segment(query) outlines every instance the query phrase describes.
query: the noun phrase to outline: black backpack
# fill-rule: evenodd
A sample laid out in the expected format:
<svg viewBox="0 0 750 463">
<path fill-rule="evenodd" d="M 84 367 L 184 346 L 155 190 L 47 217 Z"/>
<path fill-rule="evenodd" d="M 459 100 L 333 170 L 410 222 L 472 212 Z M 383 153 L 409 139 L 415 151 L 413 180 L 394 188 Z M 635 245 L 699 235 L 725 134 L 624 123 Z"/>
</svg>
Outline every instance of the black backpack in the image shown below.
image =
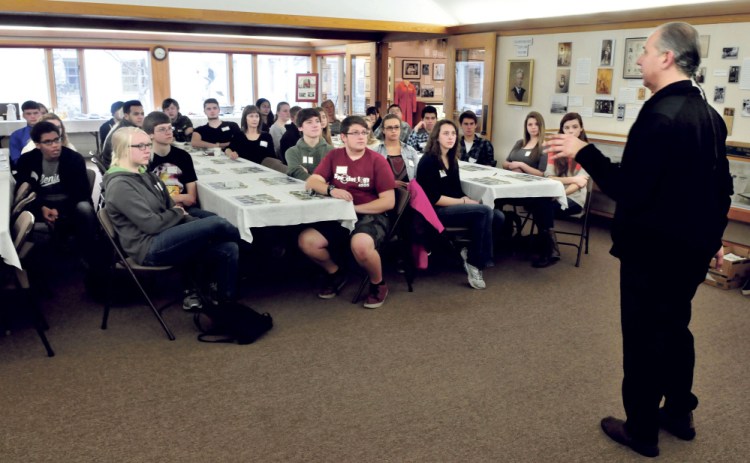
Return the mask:
<svg viewBox="0 0 750 463">
<path fill-rule="evenodd" d="M 260 313 L 249 307 L 236 302 L 232 302 L 208 307 L 194 314 L 194 323 L 199 331 L 198 340 L 202 342 L 223 342 L 228 343 L 235 342 L 240 345 L 251 344 L 273 327 L 273 319 L 269 313 Z"/>
</svg>

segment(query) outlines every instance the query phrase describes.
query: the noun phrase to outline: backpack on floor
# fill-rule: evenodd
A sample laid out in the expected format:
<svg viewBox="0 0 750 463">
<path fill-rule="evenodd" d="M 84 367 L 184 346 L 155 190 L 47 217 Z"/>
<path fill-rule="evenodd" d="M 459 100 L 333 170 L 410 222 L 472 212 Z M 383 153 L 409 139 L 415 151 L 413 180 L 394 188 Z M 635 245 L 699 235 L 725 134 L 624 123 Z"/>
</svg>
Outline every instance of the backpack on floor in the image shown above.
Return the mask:
<svg viewBox="0 0 750 463">
<path fill-rule="evenodd" d="M 230 343 L 235 342 L 241 345 L 252 343 L 273 327 L 273 319 L 269 313 L 260 313 L 249 307 L 236 302 L 231 302 L 205 308 L 199 312 L 195 313 L 193 319 L 196 327 L 200 333 L 197 339 L 202 342 L 221 342 Z"/>
</svg>

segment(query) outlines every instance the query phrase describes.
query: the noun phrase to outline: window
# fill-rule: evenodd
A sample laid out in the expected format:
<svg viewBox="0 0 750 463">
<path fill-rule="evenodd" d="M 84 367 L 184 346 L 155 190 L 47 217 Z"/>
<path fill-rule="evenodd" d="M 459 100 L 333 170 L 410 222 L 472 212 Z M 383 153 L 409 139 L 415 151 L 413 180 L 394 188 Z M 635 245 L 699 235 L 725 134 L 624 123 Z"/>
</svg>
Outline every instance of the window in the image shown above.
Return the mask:
<svg viewBox="0 0 750 463">
<path fill-rule="evenodd" d="M 25 101 L 29 100 L 38 101 L 44 104 L 49 108 L 51 100 L 49 93 L 45 53 L 43 49 L 23 48 L 0 48 L 0 63 L 13 63 L 14 69 L 22 69 L 24 72 L 2 72 L 0 79 L 0 103 L 18 103 L 19 107 Z"/>
<path fill-rule="evenodd" d="M 369 56 L 352 56 L 352 75 L 353 79 L 352 86 L 352 114 L 365 115 L 366 109 L 370 101 L 370 95 L 369 80 L 370 82 L 369 71 L 370 61 Z"/>
<path fill-rule="evenodd" d="M 103 117 L 110 117 L 110 105 L 116 101 L 138 100 L 142 102 L 147 113 L 152 109 L 152 87 L 149 56 L 147 51 L 135 50 L 85 50 L 84 54 L 88 107 L 88 112 L 97 114 Z"/>
<path fill-rule="evenodd" d="M 238 110 L 244 106 L 254 104 L 255 100 L 253 92 L 252 55 L 242 54 L 233 54 L 233 63 L 234 101 L 235 110 Z"/>
<path fill-rule="evenodd" d="M 337 55 L 333 56 L 323 56 L 319 58 L 319 68 L 321 71 L 321 102 L 329 99 L 333 101 L 336 108 L 337 114 L 348 115 L 348 109 L 343 101 L 345 77 L 344 60 L 344 55 Z"/>
<path fill-rule="evenodd" d="M 57 106 L 56 111 L 63 119 L 67 117 L 73 117 L 82 113 L 82 98 L 79 74 L 79 67 L 77 50 L 73 49 L 52 49 L 54 75 L 57 100 Z"/>
<path fill-rule="evenodd" d="M 310 60 L 309 56 L 258 55 L 257 60 L 259 81 L 258 82 L 258 98 L 265 98 L 269 100 L 274 110 L 279 101 L 287 101 L 291 106 L 312 107 L 311 103 L 296 103 L 296 73 L 310 73 Z"/>
<path fill-rule="evenodd" d="M 170 73 L 171 97 L 179 101 L 182 114 L 203 114 L 203 101 L 209 98 L 216 98 L 224 113 L 233 111 L 229 106 L 228 83 L 227 55 L 222 53 L 176 52 L 171 52 L 169 61 Z"/>
</svg>

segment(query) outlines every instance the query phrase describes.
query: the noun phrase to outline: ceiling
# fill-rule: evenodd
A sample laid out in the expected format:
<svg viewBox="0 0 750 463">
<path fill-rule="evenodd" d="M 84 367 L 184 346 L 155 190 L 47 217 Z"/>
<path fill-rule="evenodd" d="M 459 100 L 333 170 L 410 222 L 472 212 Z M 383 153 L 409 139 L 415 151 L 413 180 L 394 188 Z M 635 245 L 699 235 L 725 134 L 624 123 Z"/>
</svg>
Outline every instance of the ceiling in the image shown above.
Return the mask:
<svg viewBox="0 0 750 463">
<path fill-rule="evenodd" d="M 302 37 L 313 39 L 380 41 L 410 40 L 470 32 L 499 31 L 535 27 L 539 28 L 610 23 L 623 19 L 645 17 L 651 19 L 713 15 L 716 10 L 728 14 L 750 11 L 750 1 L 692 0 L 617 0 L 594 2 L 547 0 L 536 0 L 531 4 L 518 0 L 380 0 L 374 2 L 329 0 L 174 0 L 33 0 L 4 0 L 0 12 L 0 25 L 55 27 L 160 32 Z"/>
</svg>

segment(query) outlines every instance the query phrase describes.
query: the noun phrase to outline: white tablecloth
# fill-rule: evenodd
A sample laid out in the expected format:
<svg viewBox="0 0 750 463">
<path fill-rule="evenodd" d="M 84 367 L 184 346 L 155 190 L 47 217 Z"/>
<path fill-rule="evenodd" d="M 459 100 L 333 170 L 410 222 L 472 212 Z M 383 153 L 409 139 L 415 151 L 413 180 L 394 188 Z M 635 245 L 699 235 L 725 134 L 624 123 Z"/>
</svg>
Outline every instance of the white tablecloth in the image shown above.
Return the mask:
<svg viewBox="0 0 750 463">
<path fill-rule="evenodd" d="M 496 199 L 509 198 L 547 197 L 555 198 L 563 208 L 567 208 L 567 203 L 564 186 L 561 182 L 554 180 L 496 168 L 464 162 L 460 162 L 460 173 L 462 190 L 471 198 L 480 201 L 484 204 L 493 205 Z"/>
<path fill-rule="evenodd" d="M 10 212 L 13 195 L 14 181 L 8 168 L 7 154 L 0 153 L 0 255 L 5 263 L 21 269 L 21 264 L 15 249 L 11 235 Z M 1 159 L 5 156 L 5 161 Z"/>
<path fill-rule="evenodd" d="M 341 222 L 344 227 L 352 230 L 357 219 L 353 203 L 337 199 L 319 196 L 311 197 L 307 193 L 303 182 L 244 159 L 233 161 L 224 156 L 213 157 L 192 153 L 198 180 L 197 185 L 201 207 L 225 218 L 239 229 L 242 239 L 251 243 L 253 239 L 251 228 L 273 226 L 285 226 L 336 220 Z"/>
</svg>

